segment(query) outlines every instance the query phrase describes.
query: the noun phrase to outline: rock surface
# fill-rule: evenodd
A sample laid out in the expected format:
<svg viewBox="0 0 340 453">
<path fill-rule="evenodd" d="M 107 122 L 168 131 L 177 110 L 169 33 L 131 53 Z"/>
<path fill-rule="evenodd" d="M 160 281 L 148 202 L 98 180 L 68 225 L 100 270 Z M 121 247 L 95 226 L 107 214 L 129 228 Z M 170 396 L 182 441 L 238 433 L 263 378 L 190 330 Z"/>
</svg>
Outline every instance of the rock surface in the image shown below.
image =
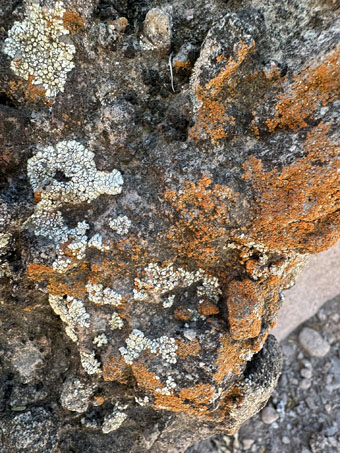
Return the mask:
<svg viewBox="0 0 340 453">
<path fill-rule="evenodd" d="M 217 432 L 235 432 L 244 421 L 264 407 L 280 375 L 281 353 L 275 338 L 268 335 L 276 321 L 282 290 L 291 286 L 309 255 L 330 248 L 339 238 L 339 37 L 339 5 L 331 1 L 320 4 L 313 0 L 275 2 L 271 0 L 215 1 L 110 0 L 0 1 L 0 70 L 0 243 L 1 377 L 2 443 L 6 451 L 105 451 L 107 444 L 116 452 L 181 452 L 195 441 Z"/>
</svg>

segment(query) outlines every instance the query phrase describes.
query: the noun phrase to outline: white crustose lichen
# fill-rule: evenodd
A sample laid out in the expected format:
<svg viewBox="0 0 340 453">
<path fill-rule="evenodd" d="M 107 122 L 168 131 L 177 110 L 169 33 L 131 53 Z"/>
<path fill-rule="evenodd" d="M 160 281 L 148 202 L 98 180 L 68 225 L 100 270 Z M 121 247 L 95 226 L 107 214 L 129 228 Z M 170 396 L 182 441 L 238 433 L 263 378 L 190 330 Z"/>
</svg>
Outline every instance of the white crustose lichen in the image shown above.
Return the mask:
<svg viewBox="0 0 340 453">
<path fill-rule="evenodd" d="M 115 312 L 114 312 L 109 322 L 109 325 L 112 330 L 120 329 L 123 327 L 124 323 L 120 316 Z"/>
<path fill-rule="evenodd" d="M 173 364 L 177 362 L 177 358 L 176 351 L 179 347 L 175 344 L 175 340 L 166 336 L 151 340 L 145 337 L 143 333 L 139 329 L 134 329 L 126 340 L 126 347 L 121 347 L 119 350 L 124 359 L 127 364 L 132 364 L 134 360 L 138 358 L 143 351 L 147 349 L 154 354 L 160 355 L 165 362 Z"/>
<path fill-rule="evenodd" d="M 110 228 L 120 235 L 123 235 L 127 234 L 130 228 L 131 224 L 131 222 L 127 216 L 123 216 L 121 215 L 116 218 L 112 219 L 109 223 Z"/>
<path fill-rule="evenodd" d="M 4 53 L 12 58 L 11 64 L 11 68 L 16 75 L 26 80 L 31 80 L 32 84 L 42 86 L 45 90 L 46 97 L 51 98 L 56 96 L 59 91 L 63 92 L 68 72 L 74 68 L 73 58 L 76 51 L 75 47 L 68 36 L 69 32 L 63 25 L 63 17 L 66 10 L 61 1 L 56 1 L 53 7 L 40 7 L 38 3 L 34 1 L 27 1 L 26 6 L 27 18 L 22 22 L 16 21 L 8 33 L 8 37 L 5 41 L 4 46 Z"/>
<path fill-rule="evenodd" d="M 101 374 L 100 363 L 95 357 L 95 353 L 93 351 L 90 353 L 82 351 L 80 351 L 80 355 L 81 363 L 85 371 L 90 375 L 97 374 Z"/>
<path fill-rule="evenodd" d="M 127 414 L 123 411 L 128 407 L 126 406 L 121 406 L 117 403 L 111 413 L 105 416 L 104 422 L 102 426 L 102 432 L 105 434 L 109 433 L 118 429 L 126 419 L 127 418 Z"/>
<path fill-rule="evenodd" d="M 189 272 L 182 268 L 175 268 L 172 264 L 162 267 L 157 264 L 151 263 L 144 270 L 143 278 L 136 278 L 135 283 L 134 296 L 135 300 L 146 301 L 150 300 L 155 301 L 160 301 L 161 297 L 171 291 L 179 287 L 188 287 L 195 283 L 202 282 L 197 288 L 197 296 L 202 299 L 207 298 L 215 302 L 217 302 L 221 293 L 217 277 L 209 276 L 202 268 L 195 272 Z M 162 304 L 166 308 L 172 306 L 175 296 L 169 294 Z"/>
<path fill-rule="evenodd" d="M 102 194 L 116 195 L 120 193 L 122 189 L 123 179 L 120 172 L 116 169 L 111 172 L 103 172 L 96 169 L 94 159 L 95 155 L 82 144 L 74 140 L 62 141 L 53 146 L 39 147 L 37 152 L 32 158 L 28 160 L 27 170 L 31 185 L 34 191 L 41 193 L 41 200 L 38 205 L 42 204 L 45 205 L 45 201 L 51 201 L 54 207 L 58 207 L 63 203 L 78 203 L 86 201 L 89 202 L 95 199 Z"/>
<path fill-rule="evenodd" d="M 104 345 L 108 344 L 108 340 L 105 334 L 103 333 L 101 333 L 94 338 L 93 343 L 94 344 L 99 348 L 103 346 Z"/>
<path fill-rule="evenodd" d="M 122 301 L 122 296 L 118 293 L 109 288 L 104 288 L 102 284 L 94 284 L 88 281 L 86 287 L 88 294 L 89 300 L 94 303 L 98 305 L 108 305 L 117 306 L 121 305 Z"/>
</svg>

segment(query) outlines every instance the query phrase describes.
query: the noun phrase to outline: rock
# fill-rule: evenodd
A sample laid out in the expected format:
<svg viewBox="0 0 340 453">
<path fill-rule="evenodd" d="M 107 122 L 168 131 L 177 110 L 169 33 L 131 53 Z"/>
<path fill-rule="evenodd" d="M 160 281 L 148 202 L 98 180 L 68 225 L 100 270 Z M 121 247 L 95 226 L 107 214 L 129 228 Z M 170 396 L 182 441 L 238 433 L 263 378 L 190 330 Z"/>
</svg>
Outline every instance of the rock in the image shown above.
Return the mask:
<svg viewBox="0 0 340 453">
<path fill-rule="evenodd" d="M 318 332 L 310 328 L 306 327 L 299 333 L 299 342 L 301 346 L 305 351 L 309 355 L 313 357 L 322 357 L 326 355 L 329 351 L 330 347 L 328 343 Z"/>
<path fill-rule="evenodd" d="M 254 443 L 254 439 L 243 439 L 242 443 L 243 447 L 244 450 L 248 450 L 252 447 Z"/>
<path fill-rule="evenodd" d="M 63 407 L 68 410 L 77 412 L 81 413 L 87 411 L 90 401 L 90 397 L 94 394 L 95 385 L 91 384 L 82 383 L 79 379 L 75 378 L 70 378 L 64 383 L 60 399 Z"/>
<path fill-rule="evenodd" d="M 279 417 L 279 415 L 273 407 L 269 406 L 268 406 L 261 411 L 261 416 L 263 423 L 268 424 L 273 424 Z"/>
<path fill-rule="evenodd" d="M 2 447 L 4 451 L 106 451 L 108 446 L 118 453 L 180 453 L 195 442 L 217 433 L 235 433 L 243 423 L 265 406 L 278 381 L 283 361 L 278 343 L 269 333 L 275 324 L 284 289 L 292 286 L 310 254 L 330 248 L 340 236 L 338 155 L 339 129 L 338 103 L 339 87 L 338 9 L 333 3 L 308 0 L 247 0 L 243 2 L 192 0 L 155 1 L 107 0 L 14 1 L 0 0 L 0 185 L 0 343 L 2 371 L 0 377 Z M 280 405 L 272 416 L 272 427 L 276 429 L 275 416 L 283 419 L 286 400 Z M 25 384 L 32 390 L 32 396 L 15 389 Z M 288 387 L 298 385 L 297 379 L 288 379 Z M 290 350 L 296 357 L 296 344 Z"/>
<path fill-rule="evenodd" d="M 171 16 L 167 8 L 153 8 L 148 11 L 144 21 L 143 31 L 145 36 L 150 43 L 152 47 L 162 52 L 167 53 L 170 51 L 171 39 L 171 33 L 172 23 Z"/>
<path fill-rule="evenodd" d="M 283 444 L 288 445 L 290 444 L 290 440 L 287 436 L 283 436 L 282 441 Z"/>
<path fill-rule="evenodd" d="M 301 376 L 308 379 L 311 379 L 312 375 L 312 370 L 308 368 L 303 368 L 300 372 Z"/>
<path fill-rule="evenodd" d="M 311 380 L 309 379 L 302 379 L 299 384 L 299 387 L 304 390 L 306 390 L 310 388 L 311 384 Z"/>
</svg>

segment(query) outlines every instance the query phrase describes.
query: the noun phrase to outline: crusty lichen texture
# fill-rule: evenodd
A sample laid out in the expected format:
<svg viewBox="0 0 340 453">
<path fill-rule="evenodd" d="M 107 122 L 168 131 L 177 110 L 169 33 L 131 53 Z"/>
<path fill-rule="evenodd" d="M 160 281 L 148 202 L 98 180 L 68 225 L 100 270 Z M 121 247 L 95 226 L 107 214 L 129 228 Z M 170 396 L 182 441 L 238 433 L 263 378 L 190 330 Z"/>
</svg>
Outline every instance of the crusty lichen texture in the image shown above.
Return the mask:
<svg viewBox="0 0 340 453">
<path fill-rule="evenodd" d="M 54 98 L 59 92 L 63 92 L 68 73 L 74 68 L 73 58 L 76 51 L 75 46 L 67 36 L 70 32 L 64 25 L 63 19 L 66 9 L 61 1 L 56 1 L 53 7 L 40 7 L 36 1 L 27 1 L 26 5 L 27 17 L 23 22 L 15 22 L 13 26 L 8 33 L 8 37 L 5 41 L 4 48 L 4 52 L 12 58 L 11 64 L 11 68 L 16 75 L 26 80 L 30 80 L 33 85 L 41 86 L 44 90 L 47 98 Z"/>
</svg>

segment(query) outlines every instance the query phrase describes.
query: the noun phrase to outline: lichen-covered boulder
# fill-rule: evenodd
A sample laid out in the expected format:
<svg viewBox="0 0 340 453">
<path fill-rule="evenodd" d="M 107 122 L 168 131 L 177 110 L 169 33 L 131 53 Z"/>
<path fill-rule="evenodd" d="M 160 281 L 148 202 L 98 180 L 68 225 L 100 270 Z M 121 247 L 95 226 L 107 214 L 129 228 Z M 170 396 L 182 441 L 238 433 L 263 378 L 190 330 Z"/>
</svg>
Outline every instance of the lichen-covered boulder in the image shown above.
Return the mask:
<svg viewBox="0 0 340 453">
<path fill-rule="evenodd" d="M 276 321 L 283 290 L 291 286 L 309 256 L 333 245 L 339 237 L 339 107 L 340 103 L 339 8 L 335 2 L 251 0 L 222 2 L 218 0 L 178 1 L 52 0 L 0 1 L 0 118 L 0 307 L 2 322 L 0 341 L 4 372 L 0 378 L 2 422 L 0 438 L 7 451 L 107 451 L 107 446 L 118 452 L 178 452 L 216 432 L 235 432 L 243 422 L 264 407 L 280 375 L 281 356 L 277 341 L 269 334 Z"/>
</svg>

